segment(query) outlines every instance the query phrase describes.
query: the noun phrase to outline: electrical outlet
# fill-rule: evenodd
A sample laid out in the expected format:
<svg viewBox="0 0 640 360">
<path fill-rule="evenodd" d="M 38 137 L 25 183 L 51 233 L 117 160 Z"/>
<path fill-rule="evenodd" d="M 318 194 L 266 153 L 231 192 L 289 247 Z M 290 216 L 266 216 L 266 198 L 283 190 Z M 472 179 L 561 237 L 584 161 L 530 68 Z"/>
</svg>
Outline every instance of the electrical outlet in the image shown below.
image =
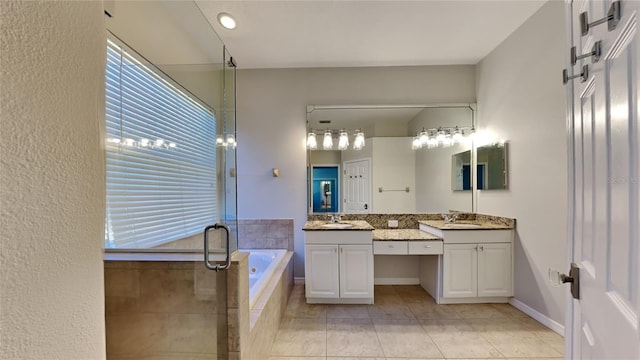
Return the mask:
<svg viewBox="0 0 640 360">
<path fill-rule="evenodd" d="M 398 220 L 388 220 L 388 227 L 391 228 L 397 228 L 398 226 Z"/>
</svg>

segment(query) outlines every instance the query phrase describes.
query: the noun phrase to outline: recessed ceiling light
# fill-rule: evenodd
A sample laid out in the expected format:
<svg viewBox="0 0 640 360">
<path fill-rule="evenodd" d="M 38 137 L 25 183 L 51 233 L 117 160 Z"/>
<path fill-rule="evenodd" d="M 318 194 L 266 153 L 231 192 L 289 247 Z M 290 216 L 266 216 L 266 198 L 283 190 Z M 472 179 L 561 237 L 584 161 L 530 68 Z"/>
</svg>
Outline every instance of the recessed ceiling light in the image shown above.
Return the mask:
<svg viewBox="0 0 640 360">
<path fill-rule="evenodd" d="M 236 22 L 234 18 L 230 14 L 223 12 L 222 12 L 218 14 L 217 18 L 219 22 L 224 28 L 229 29 L 234 29 L 236 26 Z"/>
</svg>

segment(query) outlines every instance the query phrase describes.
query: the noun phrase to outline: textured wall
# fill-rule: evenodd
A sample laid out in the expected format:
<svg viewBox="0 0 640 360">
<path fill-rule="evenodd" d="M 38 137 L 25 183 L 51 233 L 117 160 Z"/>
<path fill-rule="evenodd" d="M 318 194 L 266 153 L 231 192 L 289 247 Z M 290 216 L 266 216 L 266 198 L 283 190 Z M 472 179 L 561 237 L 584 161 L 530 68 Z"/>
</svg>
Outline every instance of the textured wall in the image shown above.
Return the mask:
<svg viewBox="0 0 640 360">
<path fill-rule="evenodd" d="M 567 149 L 565 123 L 565 99 L 564 88 L 559 76 L 567 49 L 564 40 L 564 11 L 562 2 L 550 1 L 482 61 L 478 65 L 477 73 L 478 115 L 479 129 L 498 138 L 509 140 L 509 190 L 479 191 L 477 212 L 517 218 L 517 236 L 515 244 L 515 298 L 561 324 L 564 323 L 566 287 L 556 288 L 550 286 L 546 270 L 551 267 L 566 271 L 567 171 Z"/>
<path fill-rule="evenodd" d="M 1 197 L 0 306 L 0 359 L 100 359 L 105 358 L 102 244 L 104 236 L 104 169 L 100 135 L 104 58 L 104 26 L 101 2 L 68 2 L 0 1 L 1 116 L 0 131 L 0 193 Z"/>
<path fill-rule="evenodd" d="M 307 193 L 305 136 L 306 132 L 306 105 L 367 104 L 407 104 L 461 102 L 475 102 L 475 67 L 471 65 L 459 66 L 380 67 L 362 68 L 286 69 L 240 70 L 237 76 L 238 159 L 238 217 L 242 219 L 265 219 L 294 218 L 295 260 L 295 276 L 304 276 L 304 255 L 302 226 L 306 220 Z M 271 171 L 275 167 L 280 168 L 280 177 L 274 178 Z"/>
</svg>

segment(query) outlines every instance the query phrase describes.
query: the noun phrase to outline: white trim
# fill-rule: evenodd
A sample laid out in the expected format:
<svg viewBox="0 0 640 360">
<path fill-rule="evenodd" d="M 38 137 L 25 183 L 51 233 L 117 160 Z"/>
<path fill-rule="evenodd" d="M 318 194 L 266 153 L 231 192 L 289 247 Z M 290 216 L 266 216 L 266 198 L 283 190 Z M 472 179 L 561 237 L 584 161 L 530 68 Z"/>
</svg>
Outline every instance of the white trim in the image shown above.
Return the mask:
<svg viewBox="0 0 640 360">
<path fill-rule="evenodd" d="M 547 327 L 560 335 L 564 337 L 564 333 L 565 327 L 561 324 L 527 305 L 524 303 L 512 297 L 509 301 L 510 304 L 536 320 Z"/>
<path fill-rule="evenodd" d="M 304 285 L 305 283 L 305 278 L 303 277 L 294 277 L 294 284 L 297 285 Z"/>
<path fill-rule="evenodd" d="M 405 278 L 374 278 L 374 285 L 419 285 L 420 281 L 418 277 L 409 277 Z"/>
</svg>

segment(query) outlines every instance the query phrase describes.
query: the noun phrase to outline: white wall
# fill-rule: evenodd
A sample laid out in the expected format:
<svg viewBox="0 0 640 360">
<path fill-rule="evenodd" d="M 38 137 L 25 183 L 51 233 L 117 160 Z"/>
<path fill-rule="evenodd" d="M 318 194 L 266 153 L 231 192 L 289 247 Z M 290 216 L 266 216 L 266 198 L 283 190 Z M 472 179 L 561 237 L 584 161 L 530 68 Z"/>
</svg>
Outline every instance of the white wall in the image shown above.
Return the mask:
<svg viewBox="0 0 640 360">
<path fill-rule="evenodd" d="M 373 151 L 372 172 L 372 213 L 412 213 L 416 211 L 415 163 L 415 151 L 411 149 L 412 137 L 374 137 L 370 143 Z M 404 189 L 409 186 L 410 192 L 396 191 Z M 378 191 L 379 186 L 383 188 L 383 192 Z"/>
<path fill-rule="evenodd" d="M 0 1 L 0 66 L 2 90 L 0 96 L 2 120 L 0 124 L 1 199 L 0 304 L 0 359 L 105 359 L 105 337 L 102 247 L 104 236 L 104 168 L 102 148 L 100 110 L 103 104 L 105 40 L 102 2 L 27 2 Z"/>
<path fill-rule="evenodd" d="M 565 98 L 564 89 L 559 75 L 564 65 L 564 57 L 568 50 L 564 40 L 564 20 L 563 3 L 559 1 L 550 1 L 499 46 L 480 62 L 477 69 L 478 121 L 480 129 L 496 138 L 503 138 L 509 140 L 509 189 L 502 191 L 481 191 L 478 196 L 478 212 L 517 218 L 517 237 L 515 245 L 515 298 L 559 323 L 564 324 L 566 287 L 560 288 L 550 287 L 546 271 L 550 267 L 566 271 L 568 266 L 566 262 L 567 182 L 567 146 L 565 138 Z"/>
<path fill-rule="evenodd" d="M 460 102 L 475 102 L 475 66 L 425 66 L 423 67 L 287 69 L 239 70 L 237 75 L 238 148 L 238 210 L 240 219 L 273 218 L 293 218 L 295 230 L 295 276 L 304 276 L 303 254 L 303 233 L 301 229 L 306 219 L 306 153 L 305 146 L 306 124 L 306 105 L 353 104 L 410 104 Z M 271 176 L 272 167 L 280 167 L 281 176 L 277 178 Z"/>
</svg>

